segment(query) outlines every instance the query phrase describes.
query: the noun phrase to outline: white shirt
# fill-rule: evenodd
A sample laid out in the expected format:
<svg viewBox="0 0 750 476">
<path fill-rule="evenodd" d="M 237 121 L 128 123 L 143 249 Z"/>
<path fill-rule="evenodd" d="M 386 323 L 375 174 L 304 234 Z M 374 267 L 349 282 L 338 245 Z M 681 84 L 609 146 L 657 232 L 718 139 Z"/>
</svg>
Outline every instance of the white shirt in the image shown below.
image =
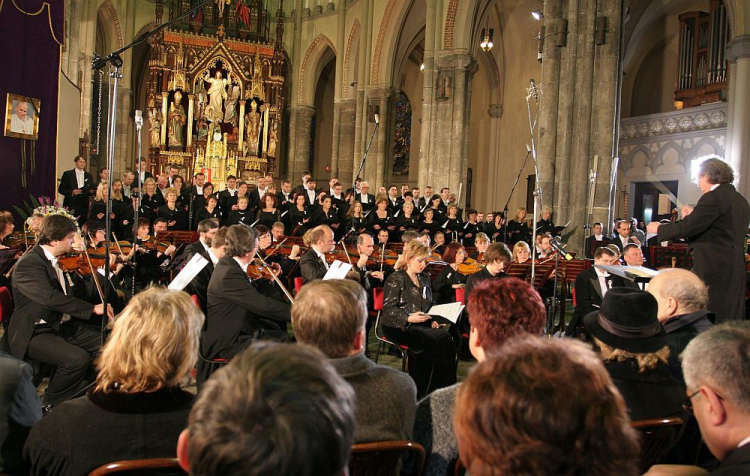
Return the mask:
<svg viewBox="0 0 750 476">
<path fill-rule="evenodd" d="M 601 235 L 594 235 L 595 241 L 603 241 L 603 235 L 599 234 Z"/>
<path fill-rule="evenodd" d="M 618 234 L 618 238 L 619 238 L 622 244 L 623 249 L 628 243 L 629 245 L 629 237 L 627 237 L 623 238 L 622 236 Z"/>
<path fill-rule="evenodd" d="M 236 191 L 238 190 L 234 189 L 227 188 L 226 190 L 230 195 L 230 196 L 234 197 L 236 193 Z"/>
<path fill-rule="evenodd" d="M 601 289 L 603 298 L 606 293 L 610 287 L 609 273 L 608 273 L 597 268 L 594 269 L 597 275 Z"/>
<path fill-rule="evenodd" d="M 80 169 L 76 167 L 74 170 L 76 176 L 77 182 L 77 188 L 83 188 L 85 184 L 85 171 Z"/>
<path fill-rule="evenodd" d="M 329 269 L 329 267 L 324 254 L 320 253 L 317 249 L 313 248 L 313 249 L 318 257 L 321 259 L 324 264 L 326 269 Z"/>
<path fill-rule="evenodd" d="M 33 120 L 28 116 L 22 119 L 14 112 L 12 115 L 10 130 L 12 132 L 33 135 Z"/>
<path fill-rule="evenodd" d="M 713 191 L 721 184 L 715 184 L 710 187 L 709 191 Z"/>
<path fill-rule="evenodd" d="M 364 204 L 370 203 L 368 202 L 368 198 L 369 198 L 367 194 L 361 194 L 360 198 L 360 202 Z"/>
<path fill-rule="evenodd" d="M 212 250 L 212 248 L 208 248 L 207 251 L 213 265 L 216 266 L 219 260 L 219 259 Z"/>
<path fill-rule="evenodd" d="M 202 195 L 203 193 L 203 187 L 201 186 L 197 186 L 196 184 L 196 194 L 198 195 Z"/>
<path fill-rule="evenodd" d="M 307 194 L 311 202 L 312 203 L 314 204 L 316 200 L 316 194 L 315 190 L 307 190 Z"/>
<path fill-rule="evenodd" d="M 63 293 L 67 295 L 67 291 L 66 287 L 64 274 L 62 270 L 58 265 L 58 258 L 53 255 L 47 248 L 46 246 L 41 246 L 42 249 L 46 257 L 51 263 L 57 274 L 58 280 L 62 288 Z M 67 322 L 72 318 L 67 314 L 63 314 L 61 321 L 61 323 Z M 40 318 L 39 324 L 44 324 L 47 322 Z"/>
<path fill-rule="evenodd" d="M 249 265 L 249 263 L 244 263 L 237 257 L 232 258 L 240 265 L 242 269 L 245 274 L 247 273 L 247 269 Z"/>
</svg>

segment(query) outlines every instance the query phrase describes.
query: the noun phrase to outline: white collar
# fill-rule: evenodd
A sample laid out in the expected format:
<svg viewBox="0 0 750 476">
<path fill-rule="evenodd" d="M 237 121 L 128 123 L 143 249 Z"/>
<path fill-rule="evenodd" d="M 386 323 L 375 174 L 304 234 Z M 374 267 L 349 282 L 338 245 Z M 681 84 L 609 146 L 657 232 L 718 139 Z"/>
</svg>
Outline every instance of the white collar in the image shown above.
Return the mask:
<svg viewBox="0 0 750 476">
<path fill-rule="evenodd" d="M 213 263 L 214 266 L 218 263 L 219 259 L 215 254 L 212 249 L 213 248 L 208 248 L 207 251 L 212 263 Z"/>
<path fill-rule="evenodd" d="M 205 243 L 201 240 L 200 239 L 198 240 L 207 252 L 208 251 L 210 250 L 210 247 Z"/>
<path fill-rule="evenodd" d="M 742 440 L 737 446 L 737 448 L 739 448 L 749 443 L 750 443 L 750 436 L 748 436 L 748 437 Z"/>
<path fill-rule="evenodd" d="M 595 241 L 603 241 L 603 235 L 601 234 L 599 235 L 594 235 Z"/>
<path fill-rule="evenodd" d="M 42 245 L 41 247 L 47 259 L 52 263 L 53 267 L 57 265 L 58 259 L 58 258 L 53 255 L 49 250 L 47 245 Z"/>
<path fill-rule="evenodd" d="M 77 167 L 75 168 L 74 169 L 76 173 L 76 174 L 80 175 L 85 174 L 85 170 L 78 169 Z"/>
<path fill-rule="evenodd" d="M 594 268 L 598 278 L 607 277 L 609 277 L 610 276 L 608 272 L 595 267 L 596 268 Z"/>
<path fill-rule="evenodd" d="M 314 248 L 312 248 L 315 252 L 318 257 L 323 261 L 326 262 L 326 260 L 325 255 L 316 249 Z"/>
<path fill-rule="evenodd" d="M 233 257 L 233 258 L 241 267 L 244 273 L 245 273 L 246 275 L 249 264 L 250 263 L 244 263 L 237 257 Z"/>
<path fill-rule="evenodd" d="M 709 190 L 709 191 L 713 191 L 721 184 L 714 184 L 714 186 L 713 184 Z"/>
</svg>

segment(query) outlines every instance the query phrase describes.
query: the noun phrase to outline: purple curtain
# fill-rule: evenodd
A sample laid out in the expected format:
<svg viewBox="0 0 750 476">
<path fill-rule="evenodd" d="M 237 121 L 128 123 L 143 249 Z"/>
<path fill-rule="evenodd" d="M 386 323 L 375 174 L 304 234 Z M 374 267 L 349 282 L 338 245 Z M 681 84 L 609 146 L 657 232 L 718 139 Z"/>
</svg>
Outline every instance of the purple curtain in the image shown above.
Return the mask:
<svg viewBox="0 0 750 476">
<path fill-rule="evenodd" d="M 7 137 L 0 131 L 0 155 L 2 178 L 0 189 L 0 209 L 10 209 L 28 199 L 29 195 L 56 197 L 56 167 L 57 125 L 60 59 L 64 37 L 64 2 L 60 0 L 14 0 L 7 0 L 0 3 L 0 56 L 3 64 L 0 68 L 0 100 L 2 104 L 2 119 L 5 119 L 7 93 L 32 97 L 40 100 L 39 138 L 35 143 L 35 157 L 30 154 L 31 141 L 26 141 L 27 156 L 25 169 L 26 187 L 22 187 L 22 139 Z M 31 160 L 35 160 L 34 175 L 31 175 Z M 78 120 L 78 117 L 64 117 L 64 120 Z M 69 161 L 72 165 L 72 156 Z"/>
</svg>

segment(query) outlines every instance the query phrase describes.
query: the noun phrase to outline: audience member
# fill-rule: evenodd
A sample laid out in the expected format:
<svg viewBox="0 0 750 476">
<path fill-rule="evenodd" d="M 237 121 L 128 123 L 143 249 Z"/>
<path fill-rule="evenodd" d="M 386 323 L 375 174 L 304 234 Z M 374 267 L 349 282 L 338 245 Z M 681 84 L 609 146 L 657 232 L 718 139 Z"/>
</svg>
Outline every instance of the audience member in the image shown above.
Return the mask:
<svg viewBox="0 0 750 476">
<path fill-rule="evenodd" d="M 354 435 L 354 392 L 326 360 L 325 356 L 315 349 L 304 345 L 259 345 L 248 348 L 228 365 L 216 372 L 206 384 L 191 413 L 188 427 L 180 437 L 176 452 L 181 466 L 192 475 L 253 476 L 267 475 L 284 476 L 340 476 L 346 473 Z"/>
<path fill-rule="evenodd" d="M 666 333 L 657 319 L 658 306 L 654 297 L 647 292 L 625 287 L 609 289 L 602 302 L 601 309 L 588 314 L 584 318 L 585 326 L 599 348 L 607 370 L 625 399 L 630 416 L 635 421 L 683 414 L 682 406 L 684 386 L 672 376 L 668 368 L 669 349 Z"/>
<path fill-rule="evenodd" d="M 746 475 L 750 473 L 750 325 L 746 322 L 731 322 L 714 327 L 692 339 L 681 356 L 689 403 L 688 407 L 697 419 L 704 440 L 711 453 L 721 461 L 719 468 L 710 474 L 723 476 Z"/>
<path fill-rule="evenodd" d="M 411 378 L 403 372 L 381 365 L 377 365 L 364 356 L 365 332 L 365 322 L 367 318 L 367 298 L 362 286 L 350 280 L 318 280 L 303 287 L 295 299 L 292 309 L 292 324 L 297 341 L 318 348 L 327 356 L 335 369 L 352 387 L 356 393 L 355 432 L 355 442 L 363 442 L 410 439 L 413 425 L 416 402 L 416 387 Z"/>
<path fill-rule="evenodd" d="M 637 474 L 638 443 L 635 431 L 630 427 L 623 400 L 601 363 L 583 343 L 570 340 L 550 340 L 527 337 L 514 340 L 501 348 L 497 356 L 479 364 L 458 390 L 454 420 L 461 460 L 471 475 L 540 475 L 627 476 Z"/>
<path fill-rule="evenodd" d="M 186 293 L 159 288 L 151 288 L 135 296 L 114 322 L 113 329 L 99 359 L 96 385 L 86 396 L 66 402 L 56 407 L 32 429 L 24 449 L 24 456 L 30 463 L 33 474 L 84 476 L 100 465 L 121 460 L 173 456 L 179 433 L 185 426 L 194 396 L 180 389 L 180 382 L 196 364 L 199 335 L 204 318 Z"/>
<path fill-rule="evenodd" d="M 468 304 L 471 328 L 469 339 L 469 348 L 473 356 L 480 362 L 486 361 L 487 356 L 498 352 L 507 340 L 521 334 L 541 335 L 546 317 L 545 309 L 540 296 L 528 283 L 515 278 L 508 278 L 500 280 L 484 280 L 476 287 Z M 414 432 L 414 439 L 425 447 L 428 457 L 423 475 L 428 476 L 443 476 L 459 454 L 453 430 L 453 416 L 456 394 L 460 384 L 435 391 L 418 403 Z"/>
<path fill-rule="evenodd" d="M 26 474 L 28 470 L 23 463 L 22 449 L 32 426 L 42 418 L 42 409 L 33 380 L 33 372 L 30 365 L 7 354 L 0 351 L 0 472 L 4 474 Z"/>
</svg>

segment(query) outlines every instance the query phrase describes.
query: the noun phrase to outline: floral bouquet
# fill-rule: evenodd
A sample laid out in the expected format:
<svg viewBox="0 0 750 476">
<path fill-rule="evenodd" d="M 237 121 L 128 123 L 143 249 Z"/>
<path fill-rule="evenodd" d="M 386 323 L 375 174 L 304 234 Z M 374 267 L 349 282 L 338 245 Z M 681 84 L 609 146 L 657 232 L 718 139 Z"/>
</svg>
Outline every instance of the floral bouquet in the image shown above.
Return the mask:
<svg viewBox="0 0 750 476">
<path fill-rule="evenodd" d="M 28 214 L 18 207 L 14 207 L 16 210 L 25 220 L 35 213 L 39 213 L 45 216 L 54 215 L 61 215 L 67 217 L 76 224 L 76 228 L 80 232 L 78 225 L 77 217 L 72 215 L 67 208 L 61 206 L 57 201 L 45 196 L 38 197 L 38 198 L 31 196 L 31 205 L 30 205 L 24 201 L 24 204 L 29 212 Z"/>
</svg>

